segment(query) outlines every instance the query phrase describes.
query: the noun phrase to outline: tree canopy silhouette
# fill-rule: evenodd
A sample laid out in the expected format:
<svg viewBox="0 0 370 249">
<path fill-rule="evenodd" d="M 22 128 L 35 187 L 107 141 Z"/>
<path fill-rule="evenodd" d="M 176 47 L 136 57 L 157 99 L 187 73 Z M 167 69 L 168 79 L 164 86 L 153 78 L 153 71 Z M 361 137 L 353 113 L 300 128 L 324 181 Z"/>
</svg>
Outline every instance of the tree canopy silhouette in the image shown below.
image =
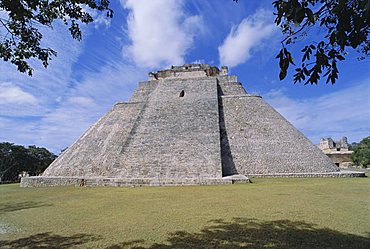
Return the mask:
<svg viewBox="0 0 370 249">
<path fill-rule="evenodd" d="M 272 2 L 275 9 L 275 24 L 281 28 L 284 37 L 281 42 L 282 48 L 276 57 L 279 61 L 280 72 L 279 76 L 280 80 L 286 78 L 290 65 L 295 66 L 294 83 L 301 82 L 305 84 L 318 84 L 321 78 L 326 78 L 326 83 L 334 84 L 338 78 L 339 71 L 337 66 L 338 62 L 343 61 L 351 48 L 359 53 L 358 59 L 362 60 L 370 55 L 370 4 L 368 0 L 277 0 Z M 41 43 L 43 36 L 38 27 L 42 26 L 52 28 L 54 20 L 60 20 L 68 27 L 73 38 L 81 41 L 82 35 L 80 23 L 91 23 L 93 18 L 88 10 L 106 11 L 108 17 L 113 17 L 113 10 L 109 8 L 109 0 L 0 0 L 0 37 L 0 58 L 17 66 L 18 71 L 32 75 L 33 70 L 29 63 L 29 59 L 37 59 L 43 63 L 44 67 L 48 66 L 50 59 L 58 53 L 51 48 L 43 47 Z M 301 38 L 308 36 L 310 30 L 315 27 L 320 29 L 323 35 L 319 40 L 311 42 L 302 46 L 300 59 L 294 60 L 294 55 L 287 49 L 290 45 L 298 42 L 302 43 Z"/>
<path fill-rule="evenodd" d="M 366 168 L 370 167 L 370 136 L 363 138 L 359 143 L 352 143 L 351 145 L 351 149 L 354 151 L 352 155 L 351 154 L 351 159 L 355 164 L 363 167 Z"/>
<path fill-rule="evenodd" d="M 0 181 L 17 181 L 21 172 L 24 171 L 31 175 L 38 175 L 42 173 L 57 156 L 47 150 L 47 149 L 34 146 L 30 146 L 26 147 L 20 145 L 16 145 L 6 142 L 2 142 L 4 143 L 0 143 Z"/>
<path fill-rule="evenodd" d="M 351 48 L 358 52 L 358 59 L 362 60 L 370 55 L 370 41 L 369 37 L 370 27 L 370 2 L 367 0 L 277 0 L 272 3 L 275 10 L 275 24 L 280 27 L 284 37 L 281 42 L 282 48 L 276 57 L 279 61 L 280 72 L 279 77 L 281 81 L 286 77 L 290 65 L 296 66 L 295 73 L 293 77 L 294 83 L 301 82 L 305 84 L 318 84 L 319 80 L 326 77 L 326 83 L 334 84 L 338 78 L 339 71 L 337 65 L 338 61 L 343 61 Z M 294 57 L 288 49 L 289 45 L 296 43 L 303 43 L 305 37 L 309 36 L 309 31 L 314 28 L 319 28 L 322 35 L 319 40 L 311 42 L 302 47 L 300 59 L 294 60 Z"/>
<path fill-rule="evenodd" d="M 94 21 L 90 11 L 106 11 L 106 16 L 113 17 L 113 12 L 109 7 L 109 0 L 0 0 L 0 58 L 17 66 L 18 71 L 32 75 L 33 70 L 29 63 L 29 59 L 36 59 L 42 62 L 43 66 L 47 67 L 52 57 L 57 55 L 57 52 L 51 48 L 45 47 L 42 44 L 43 35 L 39 27 L 53 28 L 53 21 L 59 20 L 68 26 L 72 37 L 78 40 L 82 40 L 82 33 L 80 27 L 80 23 L 90 23 Z"/>
</svg>

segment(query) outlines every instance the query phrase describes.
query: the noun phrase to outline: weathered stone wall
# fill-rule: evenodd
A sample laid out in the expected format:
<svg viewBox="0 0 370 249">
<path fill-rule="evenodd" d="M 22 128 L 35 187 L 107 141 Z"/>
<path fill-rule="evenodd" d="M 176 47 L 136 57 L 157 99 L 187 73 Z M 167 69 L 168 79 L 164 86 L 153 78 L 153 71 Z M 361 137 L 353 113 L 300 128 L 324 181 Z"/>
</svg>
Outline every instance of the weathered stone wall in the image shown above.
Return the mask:
<svg viewBox="0 0 370 249">
<path fill-rule="evenodd" d="M 212 77 L 186 79 L 166 79 L 158 81 L 158 86 L 152 93 L 147 103 L 145 111 L 142 115 L 140 123 L 130 143 L 123 146 L 122 152 L 116 168 L 120 176 L 140 177 L 145 176 L 163 179 L 170 178 L 213 178 L 222 176 L 220 154 L 218 122 L 218 107 L 217 84 L 216 79 Z M 184 96 L 179 96 L 183 90 Z"/>
<path fill-rule="evenodd" d="M 20 185 L 22 187 L 39 187 L 62 186 L 96 187 L 103 186 L 112 186 L 116 187 L 123 186 L 166 186 L 170 185 L 174 186 L 193 185 L 208 185 L 241 183 L 250 182 L 249 178 L 243 179 L 235 179 L 226 177 L 220 178 L 192 178 L 170 179 L 146 178 L 114 178 L 92 177 L 39 177 L 22 177 Z M 364 177 L 366 176 L 364 172 L 348 171 L 343 171 L 339 172 L 315 173 L 288 173 L 266 174 L 252 174 L 251 176 L 258 178 L 295 177 L 293 178 L 321 177 L 330 178 L 337 177 Z"/>
<path fill-rule="evenodd" d="M 135 90 L 129 101 L 130 102 L 136 103 L 139 102 L 147 102 L 149 98 L 151 93 L 156 89 L 158 85 L 158 81 L 154 80 L 156 81 L 149 81 L 139 82 L 138 88 Z"/>
<path fill-rule="evenodd" d="M 43 175 L 46 176 L 112 176 L 115 174 L 112 170 L 114 165 L 123 146 L 129 137 L 140 113 L 146 103 L 122 103 L 115 106 L 95 124 L 90 128 L 73 144 L 47 168 Z"/>
<path fill-rule="evenodd" d="M 331 159 L 333 163 L 334 163 L 341 168 L 348 168 L 348 167 L 353 165 L 353 163 L 351 159 L 351 153 L 352 155 L 353 151 L 345 151 L 343 152 L 339 151 L 337 152 L 327 153 L 326 155 Z"/>
<path fill-rule="evenodd" d="M 190 178 L 198 179 L 209 178 L 221 178 L 222 174 L 219 143 L 220 139 L 219 128 L 217 84 L 216 78 L 213 77 L 186 79 L 165 79 L 140 83 L 129 103 L 119 103 L 93 126 L 75 143 L 69 148 L 45 171 L 44 176 L 74 176 L 103 177 L 173 179 Z M 179 96 L 183 90 L 184 96 Z"/>
<path fill-rule="evenodd" d="M 366 176 L 365 172 L 355 171 L 346 171 L 342 170 L 344 171 L 331 172 L 315 173 L 316 172 L 304 173 L 285 173 L 265 174 L 252 174 L 248 175 L 251 177 L 260 178 L 281 178 L 279 177 L 286 178 L 338 178 L 359 177 L 366 177 Z"/>
<path fill-rule="evenodd" d="M 92 126 L 73 144 L 56 159 L 46 170 L 42 176 L 48 176 L 101 177 L 117 177 L 117 172 L 114 167 L 117 163 L 123 146 L 132 138 L 132 134 L 140 121 L 140 117 L 145 109 L 148 100 L 151 93 L 155 90 L 159 82 L 153 81 L 141 82 L 128 103 L 118 103 Z"/>
<path fill-rule="evenodd" d="M 312 143 L 260 97 L 247 93 L 236 77 L 227 75 L 227 67 L 221 70 L 205 65 L 186 65 L 163 71 L 159 74 L 152 74 L 149 81 L 141 82 L 128 103 L 118 103 L 71 146 L 44 172 L 43 177 L 30 177 L 22 179 L 21 186 L 74 185 L 103 186 L 140 185 L 176 185 L 228 183 L 242 179 L 230 175 L 271 176 L 289 177 L 344 176 L 338 173 L 338 168 Z M 172 73 L 188 74 L 179 78 L 166 75 Z"/>
<path fill-rule="evenodd" d="M 338 168 L 315 146 L 301 133 L 260 97 L 246 94 L 242 95 L 222 95 L 221 91 L 220 106 L 223 114 L 225 129 L 224 133 L 227 137 L 221 137 L 223 156 L 227 156 L 222 161 L 228 165 L 223 165 L 223 168 L 230 171 L 223 171 L 228 174 L 237 172 L 244 175 L 261 174 L 291 173 L 328 172 L 338 171 Z"/>
<path fill-rule="evenodd" d="M 175 178 L 169 179 L 147 178 L 114 178 L 92 177 L 22 177 L 20 185 L 22 187 L 39 187 L 62 186 L 77 186 L 84 187 L 113 186 L 117 187 L 122 186 L 166 186 L 170 185 L 174 186 L 193 185 L 207 185 L 232 184 L 239 181 L 231 179 L 215 178 L 181 178 L 179 179 Z"/>
<path fill-rule="evenodd" d="M 320 143 L 317 147 L 326 154 L 332 161 L 334 163 L 341 168 L 348 168 L 348 167 L 353 165 L 353 163 L 351 159 L 351 154 L 354 152 L 349 150 L 349 145 L 346 137 L 342 137 L 339 141 L 335 141 L 331 138 L 322 138 L 320 139 Z"/>
<path fill-rule="evenodd" d="M 212 76 L 224 75 L 228 73 L 228 68 L 223 66 L 221 71 L 216 67 L 211 66 L 207 64 L 186 64 L 182 66 L 172 66 L 171 69 L 163 70 L 159 71 L 156 73 L 149 73 L 149 80 L 153 80 L 174 78 L 180 78 L 184 79 L 189 78 L 203 77 Z"/>
<path fill-rule="evenodd" d="M 219 86 L 218 92 L 219 90 L 219 96 L 228 95 L 243 95 L 247 93 L 241 83 L 237 81 L 237 77 L 235 76 L 219 76 L 217 77 L 218 83 L 218 88 Z"/>
<path fill-rule="evenodd" d="M 342 137 L 340 140 L 336 141 L 335 141 L 331 138 L 321 138 L 318 146 L 320 150 L 321 150 L 325 153 L 328 153 L 340 151 L 345 152 L 349 151 L 349 145 L 347 139 L 347 137 Z"/>
</svg>

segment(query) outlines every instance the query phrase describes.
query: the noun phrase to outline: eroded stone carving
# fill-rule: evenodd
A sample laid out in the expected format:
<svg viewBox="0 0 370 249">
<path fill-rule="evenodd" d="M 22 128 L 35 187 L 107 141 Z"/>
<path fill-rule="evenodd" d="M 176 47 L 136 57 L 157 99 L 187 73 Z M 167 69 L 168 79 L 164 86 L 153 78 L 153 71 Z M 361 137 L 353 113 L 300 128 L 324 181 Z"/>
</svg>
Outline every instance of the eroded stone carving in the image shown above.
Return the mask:
<svg viewBox="0 0 370 249">
<path fill-rule="evenodd" d="M 149 80 L 154 80 L 174 78 L 182 78 L 186 79 L 187 78 L 206 77 L 223 75 L 227 75 L 228 73 L 228 68 L 224 66 L 222 67 L 221 71 L 216 67 L 208 65 L 209 64 L 186 64 L 182 66 L 173 66 L 169 69 L 159 71 L 155 73 L 151 72 L 148 74 L 149 78 Z"/>
<path fill-rule="evenodd" d="M 330 138 L 322 138 L 320 139 L 320 143 L 318 146 L 337 166 L 343 168 L 347 168 L 352 165 L 351 154 L 354 152 L 349 150 L 349 145 L 347 139 L 347 137 L 342 137 L 340 140 L 336 141 L 329 137 Z"/>
</svg>

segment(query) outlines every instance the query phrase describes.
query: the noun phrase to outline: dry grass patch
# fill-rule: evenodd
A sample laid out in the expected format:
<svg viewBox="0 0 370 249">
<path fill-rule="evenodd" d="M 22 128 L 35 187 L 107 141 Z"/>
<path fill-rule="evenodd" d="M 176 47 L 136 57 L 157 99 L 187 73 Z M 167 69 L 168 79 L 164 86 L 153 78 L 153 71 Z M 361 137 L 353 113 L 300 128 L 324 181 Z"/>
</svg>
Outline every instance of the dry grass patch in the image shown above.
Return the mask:
<svg viewBox="0 0 370 249">
<path fill-rule="evenodd" d="M 94 188 L 72 187 L 34 188 L 21 188 L 17 185 L 0 185 L 0 248 L 20 248 L 28 246 L 32 248 L 68 248 L 72 247 L 101 248 L 264 248 L 370 248 L 369 228 L 370 220 L 370 178 L 337 179 L 312 178 L 310 179 L 254 179 L 253 184 L 240 184 L 225 186 L 157 187 L 127 188 Z"/>
</svg>

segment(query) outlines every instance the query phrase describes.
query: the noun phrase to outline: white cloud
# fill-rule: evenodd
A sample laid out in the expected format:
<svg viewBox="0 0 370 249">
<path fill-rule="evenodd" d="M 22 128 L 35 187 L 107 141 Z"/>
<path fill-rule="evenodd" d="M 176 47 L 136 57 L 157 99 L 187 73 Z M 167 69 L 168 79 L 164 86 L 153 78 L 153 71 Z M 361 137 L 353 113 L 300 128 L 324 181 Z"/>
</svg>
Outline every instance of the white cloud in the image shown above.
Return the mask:
<svg viewBox="0 0 370 249">
<path fill-rule="evenodd" d="M 6 83 L 11 82 L 16 87 L 36 98 L 39 105 L 37 109 L 38 115 L 43 115 L 42 111 L 47 111 L 49 107 L 55 104 L 57 98 L 63 95 L 67 87 L 71 85 L 72 69 L 74 64 L 83 50 L 83 42 L 78 42 L 71 37 L 66 26 L 56 23 L 52 29 L 47 29 L 40 27 L 40 29 L 43 34 L 43 46 L 52 48 L 58 52 L 58 57 L 53 57 L 47 69 L 44 68 L 39 61 L 33 60 L 30 63 L 34 69 L 33 76 L 30 77 L 17 71 L 16 67 L 8 62 L 4 62 L 0 63 L 0 83 Z M 13 116 L 20 115 L 18 111 L 12 112 L 12 108 L 19 108 L 15 105 L 9 109 L 8 106 L 4 107 L 4 103 L 0 103 L 0 110 L 7 110 L 8 114 Z M 35 106 L 29 105 L 23 107 L 23 113 L 35 113 Z"/>
<path fill-rule="evenodd" d="M 297 128 L 310 138 L 313 143 L 318 143 L 321 137 L 330 137 L 337 139 L 343 136 L 347 136 L 350 141 L 359 141 L 364 137 L 369 135 L 370 131 L 370 94 L 369 79 L 361 84 L 342 90 L 323 95 L 317 98 L 295 99 L 287 96 L 284 89 L 280 90 L 272 90 L 264 96 L 269 103 L 274 107 Z"/>
<path fill-rule="evenodd" d="M 189 16 L 184 13 L 182 1 L 166 0 L 153 0 L 149 1 L 143 0 L 129 0 L 125 1 L 121 0 L 122 6 L 130 11 L 127 21 L 128 30 L 128 34 L 132 44 L 124 48 L 124 54 L 131 58 L 138 66 L 154 68 L 155 67 L 166 66 L 174 64 L 178 65 L 184 63 L 184 56 L 193 44 L 194 36 L 202 31 L 202 19 L 198 16 Z"/>
<path fill-rule="evenodd" d="M 251 56 L 253 52 L 261 48 L 262 43 L 266 41 L 267 38 L 271 37 L 277 27 L 273 24 L 272 13 L 266 10 L 260 9 L 255 14 L 244 19 L 242 21 L 239 25 L 233 27 L 221 46 L 220 45 L 218 49 L 219 53 L 219 58 L 221 65 L 226 65 L 230 67 L 234 67 L 247 61 Z"/>
<path fill-rule="evenodd" d="M 70 104 L 74 104 L 82 106 L 91 106 L 95 104 L 93 100 L 91 98 L 85 97 L 74 96 L 74 97 L 69 98 L 69 100 Z"/>
<path fill-rule="evenodd" d="M 0 116 L 6 116 L 10 117 L 21 116 L 37 116 L 41 115 L 47 111 L 47 109 L 41 105 L 39 100 L 32 94 L 26 91 L 20 87 L 12 83 L 8 82 L 2 83 L 0 81 Z"/>
<path fill-rule="evenodd" d="M 117 102 L 127 100 L 139 81 L 146 79 L 148 70 L 131 65 L 121 57 L 121 46 L 105 48 L 103 59 L 99 57 L 99 61 L 92 61 L 83 65 L 86 70 L 80 70 L 77 75 L 73 69 L 75 64 L 84 50 L 85 42 L 90 37 L 86 36 L 82 42 L 74 41 L 64 25 L 55 25 L 53 30 L 43 30 L 45 45 L 58 51 L 58 56 L 52 60 L 48 68 L 44 69 L 37 61 L 33 65 L 35 71 L 32 77 L 17 72 L 14 66 L 8 63 L 0 63 L 0 84 L 5 82 L 12 82 L 12 92 L 18 93 L 18 100 L 23 99 L 24 104 L 12 104 L 0 102 L 0 140 L 10 141 L 19 144 L 36 144 L 47 148 L 57 153 L 63 148 L 69 145 L 75 140 L 91 125 Z M 6 101 L 9 102 L 9 89 L 10 85 L 6 83 L 7 97 Z M 84 29 L 84 33 L 90 35 L 91 30 Z M 36 100 L 35 104 L 31 104 L 30 100 Z M 96 67 L 91 70 L 92 63 Z"/>
<path fill-rule="evenodd" d="M 139 81 L 145 80 L 147 72 L 143 70 L 119 61 L 114 67 L 108 66 L 102 68 L 100 72 L 90 73 L 84 75 L 82 80 L 75 83 L 75 87 L 67 89 L 63 97 L 60 97 L 57 105 L 46 112 L 43 112 L 42 116 L 35 118 L 16 117 L 6 118 L 0 118 L 0 140 L 5 140 L 20 144 L 35 144 L 46 147 L 55 153 L 59 153 L 61 149 L 71 145 L 82 133 L 112 107 L 114 103 L 128 100 Z"/>
<path fill-rule="evenodd" d="M 10 141 L 15 136 L 20 136 L 20 126 L 25 127 L 24 119 L 27 117 L 40 118 L 49 113 L 54 108 L 57 103 L 57 99 L 65 94 L 66 90 L 71 84 L 72 72 L 72 68 L 74 64 L 83 50 L 83 42 L 78 42 L 71 37 L 68 29 L 64 24 L 56 23 L 52 29 L 43 27 L 39 28 L 43 35 L 42 46 L 50 47 L 58 52 L 58 56 L 52 58 L 48 68 L 46 70 L 38 60 L 31 60 L 30 62 L 34 70 L 32 78 L 17 71 L 16 67 L 8 62 L 4 62 L 0 63 L 0 83 L 4 88 L 4 84 L 8 91 L 4 94 L 0 89 L 0 94 L 8 96 L 0 101 L 0 115 L 13 118 L 17 125 L 10 127 L 4 131 Z M 27 123 L 27 128 L 31 125 Z M 10 84 L 12 88 L 9 90 Z"/>
<path fill-rule="evenodd" d="M 10 124 L 10 121 L 8 119 L 0 117 L 0 129 L 2 129 L 6 127 Z M 1 140 L 1 136 L 0 138 Z"/>
<path fill-rule="evenodd" d="M 98 27 L 102 26 L 106 28 L 108 28 L 110 26 L 111 22 L 111 18 L 108 17 L 104 14 L 106 13 L 100 13 L 95 16 L 93 16 L 94 20 L 95 28 L 100 28 Z"/>
<path fill-rule="evenodd" d="M 22 90 L 21 88 L 10 83 L 0 83 L 0 105 L 3 104 L 35 104 L 38 102 L 36 98 L 31 94 Z"/>
<path fill-rule="evenodd" d="M 72 83 L 73 66 L 76 61 L 83 50 L 84 43 L 72 39 L 67 28 L 67 27 L 57 22 L 52 29 L 40 27 L 40 30 L 43 34 L 43 39 L 42 46 L 50 47 L 58 52 L 58 56 L 53 58 L 47 69 L 43 68 L 40 62 L 32 59 L 31 63 L 34 70 L 32 77 L 18 72 L 15 66 L 9 63 L 5 62 L 0 63 L 0 122 L 1 129 L 0 134 L 0 139 L 21 144 L 36 144 L 42 146 L 46 144 L 39 144 L 42 122 L 43 118 L 51 114 L 58 104 L 58 99 L 63 100 L 63 97 Z"/>
</svg>

